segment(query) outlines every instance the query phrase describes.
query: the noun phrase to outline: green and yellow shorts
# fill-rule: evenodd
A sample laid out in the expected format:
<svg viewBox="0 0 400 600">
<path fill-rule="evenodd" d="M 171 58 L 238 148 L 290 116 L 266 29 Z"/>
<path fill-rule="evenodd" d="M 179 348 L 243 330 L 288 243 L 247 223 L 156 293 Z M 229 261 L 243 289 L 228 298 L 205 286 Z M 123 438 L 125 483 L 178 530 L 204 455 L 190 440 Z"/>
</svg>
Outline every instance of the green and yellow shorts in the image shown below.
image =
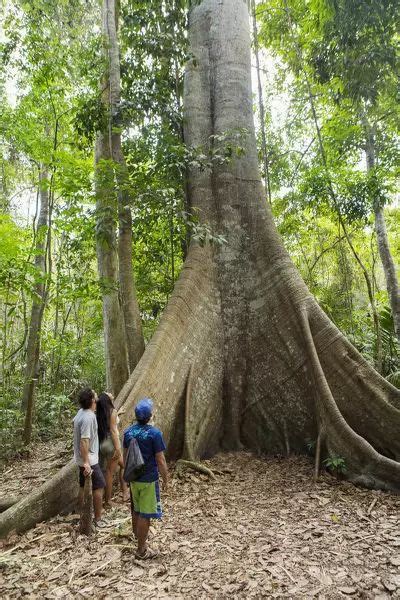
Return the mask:
<svg viewBox="0 0 400 600">
<path fill-rule="evenodd" d="M 134 481 L 130 483 L 131 507 L 132 512 L 134 512 L 145 518 L 155 518 L 159 519 L 162 518 L 162 510 L 160 498 L 159 484 L 158 480 L 153 482 L 142 482 Z"/>
</svg>

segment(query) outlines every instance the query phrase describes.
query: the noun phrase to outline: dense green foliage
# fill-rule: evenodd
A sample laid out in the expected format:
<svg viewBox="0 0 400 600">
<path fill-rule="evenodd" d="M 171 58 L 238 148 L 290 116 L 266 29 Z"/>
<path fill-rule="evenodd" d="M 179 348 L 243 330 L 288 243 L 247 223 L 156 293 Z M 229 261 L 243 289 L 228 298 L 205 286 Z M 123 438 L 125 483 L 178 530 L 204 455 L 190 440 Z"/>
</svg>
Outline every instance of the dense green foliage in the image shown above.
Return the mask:
<svg viewBox="0 0 400 600">
<path fill-rule="evenodd" d="M 355 250 L 370 276 L 382 334 L 383 356 L 382 372 L 385 376 L 400 370 L 399 354 L 373 231 L 373 210 L 376 203 L 384 205 L 392 252 L 398 264 L 400 257 L 400 211 L 395 202 L 399 150 L 396 87 L 398 56 L 398 4 L 391 1 L 272 0 L 256 4 L 262 59 L 268 155 L 274 215 L 288 251 L 323 309 L 371 362 L 376 358 L 376 335 L 364 279 L 344 232 L 345 226 Z M 18 0 L 7 3 L 7 15 L 3 23 L 0 134 L 1 138 L 0 241 L 0 361 L 2 449 L 6 453 L 20 445 L 21 403 L 30 309 L 39 275 L 34 266 L 35 225 L 38 213 L 39 171 L 44 164 L 49 169 L 50 223 L 46 248 L 46 295 L 35 420 L 37 436 L 55 435 L 70 416 L 75 391 L 86 381 L 100 391 L 105 385 L 101 297 L 96 265 L 93 148 L 95 136 L 107 116 L 103 111 L 99 86 L 102 70 L 99 3 L 88 0 Z M 204 156 L 202 149 L 184 149 L 182 111 L 183 73 L 187 53 L 185 36 L 187 1 L 170 1 L 122 2 L 120 28 L 122 99 L 114 126 L 121 128 L 128 169 L 134 237 L 133 263 L 146 340 L 150 339 L 182 266 L 189 236 L 224 243 L 217 233 L 200 226 L 186 205 L 185 182 L 187 163 L 228 160 L 233 146 L 227 140 L 225 156 Z M 378 160 L 372 172 L 365 169 L 366 122 L 373 130 Z M 240 152 L 240 131 L 236 135 L 235 150 Z"/>
<path fill-rule="evenodd" d="M 276 0 L 257 4 L 260 32 L 260 42 L 266 52 L 267 110 L 266 120 L 271 183 L 273 191 L 273 209 L 286 245 L 310 288 L 325 311 L 369 360 L 374 361 L 376 352 L 376 329 L 373 323 L 371 301 L 367 294 L 363 273 L 355 257 L 355 253 L 369 275 L 381 331 L 383 357 L 382 372 L 385 376 L 399 367 L 399 348 L 394 336 L 384 278 L 378 255 L 373 227 L 375 205 L 387 206 L 385 214 L 392 254 L 399 264 L 399 231 L 400 216 L 395 194 L 398 175 L 398 129 L 399 117 L 395 85 L 398 50 L 398 4 L 390 2 L 379 2 Z M 367 127 L 373 131 L 377 161 L 374 169 L 367 171 L 365 156 Z"/>
</svg>

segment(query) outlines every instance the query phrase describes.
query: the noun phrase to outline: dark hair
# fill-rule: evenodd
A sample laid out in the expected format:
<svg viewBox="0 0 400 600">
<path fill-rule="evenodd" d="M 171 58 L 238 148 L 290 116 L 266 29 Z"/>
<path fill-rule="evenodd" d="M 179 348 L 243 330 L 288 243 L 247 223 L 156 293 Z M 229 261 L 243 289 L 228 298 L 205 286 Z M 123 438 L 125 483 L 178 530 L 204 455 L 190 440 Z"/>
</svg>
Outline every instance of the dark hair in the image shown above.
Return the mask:
<svg viewBox="0 0 400 600">
<path fill-rule="evenodd" d="M 111 413 L 114 408 L 114 405 L 108 393 L 102 392 L 98 398 L 96 411 L 96 415 L 98 426 L 98 435 L 100 443 L 106 438 L 109 432 L 110 428 L 110 419 Z"/>
<path fill-rule="evenodd" d="M 151 420 L 152 416 L 151 414 L 150 416 L 145 419 L 138 419 L 136 418 L 138 424 L 141 425 L 145 425 Z"/>
<path fill-rule="evenodd" d="M 95 396 L 95 395 L 94 391 L 90 388 L 88 387 L 83 389 L 79 391 L 78 399 L 79 403 L 82 409 L 87 409 L 91 408 L 93 400 Z"/>
</svg>

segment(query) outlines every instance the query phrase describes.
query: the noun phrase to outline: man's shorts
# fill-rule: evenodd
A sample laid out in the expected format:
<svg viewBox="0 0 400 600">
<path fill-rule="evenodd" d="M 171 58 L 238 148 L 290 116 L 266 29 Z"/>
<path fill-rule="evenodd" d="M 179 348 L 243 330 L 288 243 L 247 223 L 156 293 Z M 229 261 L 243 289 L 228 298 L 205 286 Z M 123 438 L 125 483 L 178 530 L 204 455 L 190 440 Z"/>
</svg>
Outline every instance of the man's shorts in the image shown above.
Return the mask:
<svg viewBox="0 0 400 600">
<path fill-rule="evenodd" d="M 103 488 L 106 486 L 104 476 L 102 472 L 99 464 L 94 464 L 96 465 L 91 465 L 92 471 L 92 476 L 91 474 L 92 482 L 92 490 Z M 79 469 L 79 483 L 80 487 L 84 487 L 85 479 L 84 472 L 84 468 L 80 466 Z"/>
<path fill-rule="evenodd" d="M 131 510 L 144 518 L 155 518 L 159 519 L 162 518 L 162 509 L 160 500 L 159 483 L 158 481 L 150 482 L 139 482 L 135 481 L 130 483 L 131 503 Z"/>
</svg>

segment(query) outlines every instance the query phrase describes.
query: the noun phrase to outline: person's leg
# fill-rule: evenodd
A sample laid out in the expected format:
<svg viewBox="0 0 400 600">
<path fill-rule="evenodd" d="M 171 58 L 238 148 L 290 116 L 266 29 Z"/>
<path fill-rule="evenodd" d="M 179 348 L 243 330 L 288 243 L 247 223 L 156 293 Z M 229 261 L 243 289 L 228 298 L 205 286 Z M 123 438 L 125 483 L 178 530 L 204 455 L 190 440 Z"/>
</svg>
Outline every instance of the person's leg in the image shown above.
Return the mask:
<svg viewBox="0 0 400 600">
<path fill-rule="evenodd" d="M 144 554 L 146 548 L 146 543 L 149 531 L 150 523 L 150 518 L 146 518 L 141 516 L 142 515 L 137 515 L 136 534 L 137 534 L 138 546 L 137 551 L 139 555 Z"/>
<path fill-rule="evenodd" d="M 134 496 L 136 496 L 136 504 L 138 508 L 139 496 L 139 493 L 134 483 L 129 484 L 129 492 L 131 512 L 132 526 L 132 530 L 135 538 L 137 538 L 137 527 L 138 515 L 137 508 L 135 508 L 135 501 Z"/>
<path fill-rule="evenodd" d="M 123 469 L 120 469 L 119 474 L 120 483 L 120 487 L 122 492 L 123 501 L 125 502 L 129 500 L 129 487 L 128 485 L 123 478 Z"/>
<path fill-rule="evenodd" d="M 95 521 L 99 521 L 100 520 L 102 516 L 103 506 L 103 493 L 104 489 L 103 488 L 99 488 L 95 490 L 93 490 L 93 497 L 94 515 Z"/>
<path fill-rule="evenodd" d="M 105 491 L 105 504 L 110 506 L 112 495 L 113 477 L 118 464 L 116 460 L 108 459 L 107 466 L 105 474 L 105 480 L 106 484 Z"/>
<path fill-rule="evenodd" d="M 79 467 L 79 483 L 78 504 L 78 511 L 81 512 L 83 504 L 84 492 L 84 480 L 83 469 Z"/>
<path fill-rule="evenodd" d="M 130 487 L 128 483 L 123 479 L 124 467 L 124 462 L 122 457 L 121 457 L 118 462 L 118 466 L 119 468 L 118 472 L 120 487 L 120 489 L 122 493 L 122 497 L 124 502 L 128 501 L 130 498 Z"/>
<path fill-rule="evenodd" d="M 134 511 L 132 511 L 132 528 L 135 539 L 136 538 L 138 537 L 137 531 L 138 515 L 139 514 Z"/>
<path fill-rule="evenodd" d="M 159 489 L 158 481 L 156 482 L 133 483 L 134 507 L 137 512 L 136 529 L 138 545 L 136 557 L 140 559 L 147 559 L 157 556 L 157 552 L 147 547 L 147 540 L 149 532 L 150 522 L 151 518 L 161 518 L 162 514 L 160 502 Z M 136 502 L 136 495 L 138 499 Z"/>
<path fill-rule="evenodd" d="M 98 463 L 92 466 L 92 485 L 93 495 L 94 517 L 96 522 L 101 520 L 103 508 L 103 497 L 105 485 L 105 480 L 102 472 Z"/>
</svg>

